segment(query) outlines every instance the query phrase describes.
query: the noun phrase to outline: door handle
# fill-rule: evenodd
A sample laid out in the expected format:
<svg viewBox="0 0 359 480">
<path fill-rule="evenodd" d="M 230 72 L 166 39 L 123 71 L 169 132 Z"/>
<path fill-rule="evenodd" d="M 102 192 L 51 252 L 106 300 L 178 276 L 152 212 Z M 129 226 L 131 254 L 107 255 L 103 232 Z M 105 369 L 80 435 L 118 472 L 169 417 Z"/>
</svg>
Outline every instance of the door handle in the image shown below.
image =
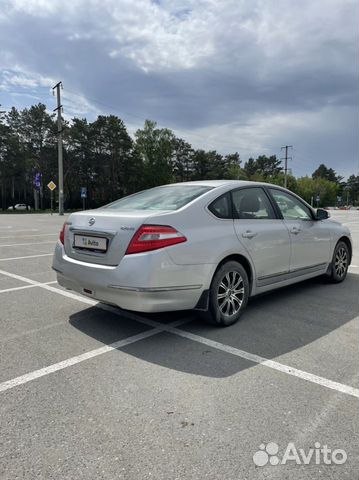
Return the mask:
<svg viewBox="0 0 359 480">
<path fill-rule="evenodd" d="M 248 230 L 246 232 L 242 233 L 242 237 L 244 238 L 248 238 L 250 239 L 256 236 L 258 234 L 252 231 Z"/>
<path fill-rule="evenodd" d="M 290 233 L 291 233 L 296 235 L 300 233 L 301 229 L 300 227 L 292 227 L 290 231 Z"/>
</svg>

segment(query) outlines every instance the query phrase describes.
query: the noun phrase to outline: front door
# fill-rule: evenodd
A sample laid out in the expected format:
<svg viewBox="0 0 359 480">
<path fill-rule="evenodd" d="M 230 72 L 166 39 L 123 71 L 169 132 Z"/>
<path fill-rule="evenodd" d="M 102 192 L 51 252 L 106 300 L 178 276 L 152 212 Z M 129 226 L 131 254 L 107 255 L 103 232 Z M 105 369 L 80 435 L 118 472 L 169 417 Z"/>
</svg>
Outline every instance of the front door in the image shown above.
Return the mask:
<svg viewBox="0 0 359 480">
<path fill-rule="evenodd" d="M 234 228 L 239 241 L 246 249 L 251 259 L 256 271 L 257 284 L 266 284 L 281 280 L 280 276 L 288 272 L 290 263 L 290 236 L 283 220 L 278 218 L 266 193 L 261 187 L 246 187 L 231 191 L 234 211 Z"/>
<path fill-rule="evenodd" d="M 293 195 L 271 187 L 270 192 L 281 212 L 291 238 L 291 271 L 301 270 L 308 268 L 316 268 L 321 269 L 326 264 L 330 262 L 330 236 L 325 221 L 319 221 L 313 218 L 311 210 L 299 199 Z"/>
</svg>

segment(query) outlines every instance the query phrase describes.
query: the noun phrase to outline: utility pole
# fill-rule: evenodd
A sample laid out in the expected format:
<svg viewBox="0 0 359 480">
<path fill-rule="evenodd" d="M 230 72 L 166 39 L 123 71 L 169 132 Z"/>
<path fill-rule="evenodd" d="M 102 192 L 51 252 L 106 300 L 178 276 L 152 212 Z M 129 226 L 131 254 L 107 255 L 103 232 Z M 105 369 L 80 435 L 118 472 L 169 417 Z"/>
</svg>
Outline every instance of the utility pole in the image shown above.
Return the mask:
<svg viewBox="0 0 359 480">
<path fill-rule="evenodd" d="M 285 150 L 285 157 L 280 160 L 285 160 L 285 164 L 284 173 L 285 174 L 284 181 L 284 187 L 287 188 L 287 178 L 288 166 L 288 162 L 289 158 L 291 161 L 292 157 L 288 157 L 288 149 L 294 147 L 291 145 L 287 145 L 280 148 Z"/>
<path fill-rule="evenodd" d="M 2 209 L 5 210 L 5 180 L 3 176 L 2 176 L 0 185 L 1 189 L 1 197 L 0 195 L 2 205 Z M 0 137 L 0 163 L 2 159 L 2 153 L 1 136 Z M 6 113 L 5 109 L 4 111 L 0 110 L 0 125 L 2 120 L 2 115 Z M 1 103 L 0 106 L 1 108 Z M 0 133 L 1 134 L 1 130 Z"/>
<path fill-rule="evenodd" d="M 61 80 L 53 88 L 53 93 L 55 96 L 55 90 L 56 88 L 57 103 L 57 107 L 53 111 L 57 111 L 58 145 L 58 172 L 59 194 L 59 215 L 64 215 L 64 201 L 63 170 L 63 155 L 62 132 L 62 115 L 61 117 L 62 110 L 60 89 L 63 88 Z"/>
</svg>

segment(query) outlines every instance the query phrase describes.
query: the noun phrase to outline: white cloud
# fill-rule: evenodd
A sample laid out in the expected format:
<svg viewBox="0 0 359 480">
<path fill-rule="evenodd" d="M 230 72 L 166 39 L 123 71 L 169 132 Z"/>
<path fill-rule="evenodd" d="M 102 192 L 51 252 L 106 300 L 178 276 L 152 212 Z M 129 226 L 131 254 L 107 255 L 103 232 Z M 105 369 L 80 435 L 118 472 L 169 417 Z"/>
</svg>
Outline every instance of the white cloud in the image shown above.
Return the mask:
<svg viewBox="0 0 359 480">
<path fill-rule="evenodd" d="M 5 91 L 12 91 L 15 89 L 31 89 L 33 90 L 39 87 L 50 87 L 53 83 L 53 79 L 44 76 L 36 72 L 29 72 L 24 68 L 16 64 L 13 68 L 0 71 L 0 88 Z"/>
</svg>

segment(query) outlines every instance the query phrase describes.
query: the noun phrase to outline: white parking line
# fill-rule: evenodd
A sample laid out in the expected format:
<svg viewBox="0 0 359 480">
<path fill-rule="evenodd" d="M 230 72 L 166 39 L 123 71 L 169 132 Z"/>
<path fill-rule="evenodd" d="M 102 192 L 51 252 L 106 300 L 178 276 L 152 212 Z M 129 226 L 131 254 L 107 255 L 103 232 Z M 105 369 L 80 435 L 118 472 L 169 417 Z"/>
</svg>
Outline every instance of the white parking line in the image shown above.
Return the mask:
<svg viewBox="0 0 359 480">
<path fill-rule="evenodd" d="M 87 360 L 103 354 L 147 338 L 157 334 L 163 331 L 162 324 L 161 327 L 155 328 L 113 343 L 71 358 L 29 373 L 15 378 L 11 380 L 0 383 L 0 393 L 36 379 L 58 371 Z M 185 321 L 173 321 L 173 326 L 187 322 Z"/>
<path fill-rule="evenodd" d="M 325 387 L 331 389 L 359 398 L 359 389 L 324 378 L 283 364 L 249 352 L 214 341 L 186 331 L 175 328 L 169 324 L 163 327 L 163 330 L 196 342 L 204 344 L 211 347 L 231 354 L 243 358 L 247 360 L 270 368 L 311 382 Z M 138 322 L 146 324 L 157 328 L 158 322 L 143 318 L 132 312 L 126 312 L 126 316 L 133 319 Z M 98 304 L 98 307 L 115 313 L 120 314 L 120 310 L 108 305 Z"/>
<path fill-rule="evenodd" d="M 26 289 L 33 288 L 39 286 L 37 285 L 26 285 L 24 286 L 15 287 L 1 290 L 0 289 L 0 294 L 3 293 L 11 292 Z M 45 282 L 41 284 L 43 285 L 49 285 L 57 283 L 56 279 L 55 281 Z"/>
<path fill-rule="evenodd" d="M 3 247 L 23 246 L 34 245 L 50 244 L 54 244 L 56 242 L 54 241 L 46 241 L 44 242 L 36 242 L 26 243 L 8 244 L 0 244 L 0 248 Z"/>
<path fill-rule="evenodd" d="M 37 286 L 42 288 L 72 299 L 77 300 L 90 305 L 94 306 L 99 305 L 97 301 L 89 298 L 83 297 L 65 290 L 61 290 L 50 286 L 32 279 L 25 277 L 6 271 L 0 270 L 0 275 L 4 275 L 21 281 L 29 284 L 33 286 Z"/>
<path fill-rule="evenodd" d="M 359 398 L 359 389 L 312 374 L 308 372 L 291 367 L 272 360 L 267 359 L 258 355 L 254 354 L 226 345 L 220 343 L 197 335 L 177 329 L 168 328 L 168 331 L 175 334 L 183 337 L 206 345 L 231 354 L 276 370 L 322 386 L 349 395 Z"/>
<path fill-rule="evenodd" d="M 124 315 L 146 325 L 153 327 L 149 332 L 145 332 L 146 336 L 141 337 L 142 334 L 136 335 L 125 340 L 97 349 L 50 366 L 27 374 L 5 382 L 0 384 L 0 392 L 62 369 L 114 349 L 156 334 L 162 332 L 168 332 L 231 354 L 245 359 L 252 362 L 310 382 L 345 394 L 359 398 L 359 389 L 315 375 L 305 371 L 297 369 L 243 350 L 223 344 L 177 328 L 175 327 L 186 322 L 180 321 L 169 324 L 162 324 L 129 312 L 124 313 L 117 308 L 102 304 L 90 299 L 47 285 L 42 284 L 30 279 L 6 271 L 0 270 L 0 274 L 15 278 L 28 283 L 56 293 L 105 310 L 110 311 L 119 315 Z"/>
<path fill-rule="evenodd" d="M 53 253 L 50 253 L 46 254 L 30 255 L 26 256 L 14 257 L 0 258 L 0 262 L 10 261 L 15 260 L 19 260 L 31 258 L 36 258 L 40 257 L 53 256 Z"/>
<path fill-rule="evenodd" d="M 49 366 L 29 373 L 15 378 L 11 380 L 0 383 L 0 392 L 2 392 L 49 374 L 66 368 L 110 351 L 152 336 L 158 333 L 157 329 L 153 329 L 139 334 L 103 347 L 96 349 Z"/>
</svg>

